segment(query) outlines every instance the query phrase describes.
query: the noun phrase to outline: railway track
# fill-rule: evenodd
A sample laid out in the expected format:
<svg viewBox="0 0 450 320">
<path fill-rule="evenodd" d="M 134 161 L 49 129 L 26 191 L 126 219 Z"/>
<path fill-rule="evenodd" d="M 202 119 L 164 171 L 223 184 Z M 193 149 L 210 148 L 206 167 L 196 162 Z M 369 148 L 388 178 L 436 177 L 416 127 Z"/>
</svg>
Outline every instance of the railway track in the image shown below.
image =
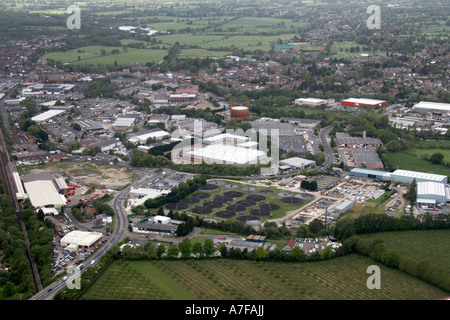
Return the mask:
<svg viewBox="0 0 450 320">
<path fill-rule="evenodd" d="M 36 264 L 30 253 L 30 245 L 25 225 L 23 219 L 23 208 L 20 202 L 18 201 L 16 193 L 17 193 L 17 188 L 12 172 L 7 150 L 2 131 L 0 129 L 0 173 L 3 180 L 4 187 L 7 194 L 11 199 L 13 207 L 16 211 L 16 215 L 21 232 L 23 232 L 26 245 L 26 254 L 29 261 L 32 272 L 35 291 L 38 292 L 42 290 L 42 286 Z"/>
</svg>

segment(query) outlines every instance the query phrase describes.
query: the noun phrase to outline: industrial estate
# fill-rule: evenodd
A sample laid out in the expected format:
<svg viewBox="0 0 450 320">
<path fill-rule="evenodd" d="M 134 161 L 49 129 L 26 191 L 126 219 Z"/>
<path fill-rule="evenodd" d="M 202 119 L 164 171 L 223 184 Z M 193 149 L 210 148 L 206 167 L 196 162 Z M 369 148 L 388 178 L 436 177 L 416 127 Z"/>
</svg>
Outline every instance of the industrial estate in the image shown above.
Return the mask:
<svg viewBox="0 0 450 320">
<path fill-rule="evenodd" d="M 436 300 L 450 297 L 450 177 L 449 4 L 444 1 L 395 0 L 375 3 L 383 16 L 380 29 L 366 24 L 369 2 L 328 0 L 262 3 L 221 0 L 217 5 L 206 1 L 145 2 L 91 1 L 80 3 L 52 0 L 40 2 L 5 0 L 0 5 L 0 67 L 1 152 L 0 225 L 0 300 L 392 300 Z M 368 266 L 381 266 L 382 287 L 368 285 Z M 420 16 L 416 24 L 403 17 Z"/>
</svg>

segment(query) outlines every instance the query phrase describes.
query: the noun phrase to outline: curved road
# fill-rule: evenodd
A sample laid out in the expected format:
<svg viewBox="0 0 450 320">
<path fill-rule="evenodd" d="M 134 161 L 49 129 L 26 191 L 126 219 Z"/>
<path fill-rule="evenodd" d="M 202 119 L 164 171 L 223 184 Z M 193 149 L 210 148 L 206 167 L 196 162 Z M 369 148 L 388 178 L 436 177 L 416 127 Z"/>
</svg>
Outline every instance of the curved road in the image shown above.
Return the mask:
<svg viewBox="0 0 450 320">
<path fill-rule="evenodd" d="M 131 187 L 131 185 L 124 189 L 118 194 L 116 196 L 113 201 L 113 205 L 115 212 L 115 228 L 111 236 L 103 246 L 102 246 L 85 261 L 84 265 L 91 266 L 91 262 L 95 260 L 97 262 L 109 249 L 120 241 L 121 241 L 124 236 L 127 229 L 127 215 L 121 204 L 123 202 Z M 59 279 L 48 286 L 41 291 L 35 294 L 30 300 L 52 300 L 55 294 L 69 283 L 73 282 L 74 279 L 80 275 L 78 274 L 68 275 L 67 280 Z M 82 270 L 88 269 L 86 268 Z"/>
</svg>

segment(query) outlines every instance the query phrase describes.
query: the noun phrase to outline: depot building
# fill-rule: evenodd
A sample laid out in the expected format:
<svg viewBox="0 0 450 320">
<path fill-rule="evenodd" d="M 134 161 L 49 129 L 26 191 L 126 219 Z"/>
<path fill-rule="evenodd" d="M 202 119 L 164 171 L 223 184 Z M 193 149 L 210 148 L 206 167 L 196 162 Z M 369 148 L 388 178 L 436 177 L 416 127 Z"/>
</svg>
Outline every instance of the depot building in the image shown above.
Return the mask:
<svg viewBox="0 0 450 320">
<path fill-rule="evenodd" d="M 73 252 L 79 249 L 90 249 L 94 247 L 99 244 L 102 238 L 102 234 L 97 232 L 73 231 L 63 237 L 60 241 L 61 246 L 65 248 L 65 250 Z"/>
</svg>

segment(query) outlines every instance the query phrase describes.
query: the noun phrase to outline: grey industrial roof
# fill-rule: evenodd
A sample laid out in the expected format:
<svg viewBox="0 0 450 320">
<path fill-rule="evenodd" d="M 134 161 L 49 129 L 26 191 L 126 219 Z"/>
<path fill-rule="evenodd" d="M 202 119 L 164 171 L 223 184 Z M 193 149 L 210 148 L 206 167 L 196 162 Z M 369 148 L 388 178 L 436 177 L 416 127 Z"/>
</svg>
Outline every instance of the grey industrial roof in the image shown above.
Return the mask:
<svg viewBox="0 0 450 320">
<path fill-rule="evenodd" d="M 267 133 L 270 137 L 275 131 L 273 130 L 278 130 L 278 135 L 281 136 L 287 135 L 291 135 L 295 134 L 295 126 L 289 123 L 285 123 L 270 121 L 261 121 L 257 120 L 255 121 L 251 121 L 250 123 L 252 128 L 256 130 L 267 129 Z"/>
<path fill-rule="evenodd" d="M 354 145 L 359 144 L 382 144 L 381 140 L 377 138 L 368 137 L 364 138 L 360 137 L 352 137 L 346 133 L 345 133 L 340 132 L 336 133 L 336 139 L 338 144 Z"/>
<path fill-rule="evenodd" d="M 305 141 L 302 135 L 296 135 L 284 136 L 284 135 L 279 137 L 279 146 L 281 150 L 289 151 L 292 150 L 297 152 L 298 153 L 306 153 L 306 146 Z"/>
<path fill-rule="evenodd" d="M 383 164 L 380 159 L 376 150 L 370 149 L 355 149 L 354 148 L 353 153 L 354 158 L 357 163 L 363 163 L 367 165 L 378 165 L 383 166 Z"/>
</svg>

